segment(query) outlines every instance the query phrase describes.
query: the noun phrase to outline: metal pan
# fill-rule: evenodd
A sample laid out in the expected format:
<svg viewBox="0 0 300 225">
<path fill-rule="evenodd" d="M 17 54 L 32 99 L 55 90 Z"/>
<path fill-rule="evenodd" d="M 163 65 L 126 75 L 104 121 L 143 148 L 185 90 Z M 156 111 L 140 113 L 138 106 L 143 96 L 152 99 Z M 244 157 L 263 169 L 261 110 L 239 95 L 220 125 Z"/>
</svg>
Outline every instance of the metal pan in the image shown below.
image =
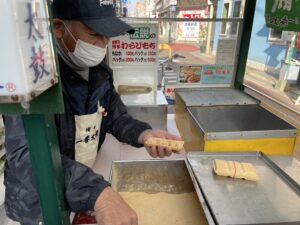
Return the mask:
<svg viewBox="0 0 300 225">
<path fill-rule="evenodd" d="M 190 174 L 196 181 L 198 187 L 207 207 L 203 207 L 206 215 L 213 218 L 215 224 L 221 225 L 256 224 L 300 224 L 300 186 L 271 160 L 266 156 L 259 152 L 212 152 L 208 153 L 196 152 L 190 152 L 187 157 L 187 161 Z M 256 182 L 217 176 L 213 173 L 212 161 L 213 159 L 235 160 L 235 161 L 252 163 L 256 168 L 260 179 Z"/>
</svg>

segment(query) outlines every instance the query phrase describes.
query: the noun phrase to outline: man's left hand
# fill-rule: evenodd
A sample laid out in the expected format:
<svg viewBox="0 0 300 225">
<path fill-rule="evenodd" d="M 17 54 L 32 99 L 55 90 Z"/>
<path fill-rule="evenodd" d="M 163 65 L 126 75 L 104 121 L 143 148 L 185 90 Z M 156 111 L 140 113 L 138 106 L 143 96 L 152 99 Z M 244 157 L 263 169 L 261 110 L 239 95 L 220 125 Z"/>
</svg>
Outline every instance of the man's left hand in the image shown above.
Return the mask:
<svg viewBox="0 0 300 225">
<path fill-rule="evenodd" d="M 145 144 L 146 140 L 150 138 L 150 137 L 154 137 L 168 139 L 181 141 L 182 139 L 178 136 L 174 135 L 162 130 L 145 130 L 145 131 L 141 133 L 138 140 L 140 144 Z M 166 156 L 170 156 L 172 154 L 172 150 L 170 147 L 156 146 L 145 146 L 145 147 L 149 154 L 151 156 L 154 158 L 158 157 L 162 158 Z"/>
</svg>

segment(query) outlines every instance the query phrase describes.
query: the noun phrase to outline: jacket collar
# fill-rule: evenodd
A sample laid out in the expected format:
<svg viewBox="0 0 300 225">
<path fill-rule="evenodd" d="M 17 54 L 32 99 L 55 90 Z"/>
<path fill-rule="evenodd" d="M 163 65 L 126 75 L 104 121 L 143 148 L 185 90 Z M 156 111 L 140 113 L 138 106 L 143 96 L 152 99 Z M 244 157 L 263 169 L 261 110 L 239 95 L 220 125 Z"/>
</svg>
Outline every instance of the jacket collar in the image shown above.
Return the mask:
<svg viewBox="0 0 300 225">
<path fill-rule="evenodd" d="M 61 77 L 64 92 L 66 96 L 66 100 L 70 103 L 71 107 L 76 115 L 83 115 L 95 111 L 97 107 L 97 103 L 112 86 L 112 70 L 103 62 L 97 66 L 89 69 L 89 81 L 85 80 L 78 74 L 74 71 L 59 57 Z"/>
</svg>

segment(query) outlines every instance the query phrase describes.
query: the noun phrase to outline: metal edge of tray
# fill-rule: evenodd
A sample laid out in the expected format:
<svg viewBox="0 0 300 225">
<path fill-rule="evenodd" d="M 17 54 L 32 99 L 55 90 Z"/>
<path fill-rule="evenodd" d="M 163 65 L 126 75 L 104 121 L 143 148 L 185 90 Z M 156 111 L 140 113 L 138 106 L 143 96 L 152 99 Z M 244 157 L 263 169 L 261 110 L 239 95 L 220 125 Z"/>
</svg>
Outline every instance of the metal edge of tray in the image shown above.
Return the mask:
<svg viewBox="0 0 300 225">
<path fill-rule="evenodd" d="M 167 104 L 154 104 L 142 105 L 137 103 L 135 104 L 131 104 L 133 105 L 126 104 L 127 109 L 128 107 L 137 108 L 145 108 L 158 107 L 156 108 L 161 107 L 166 107 L 169 105 Z"/>
<path fill-rule="evenodd" d="M 258 131 L 260 130 L 254 131 L 248 131 L 228 132 L 216 132 L 206 133 L 204 137 L 205 137 L 205 140 L 224 140 L 229 139 L 233 140 L 240 139 L 248 139 L 267 138 L 275 138 L 292 137 L 296 137 L 297 135 L 297 130 L 295 129 L 292 129 L 288 130 L 272 130 Z"/>
<path fill-rule="evenodd" d="M 216 219 L 212 210 L 207 200 L 199 182 L 198 179 L 197 179 L 193 169 L 188 160 L 186 158 L 185 162 L 193 184 L 197 195 L 201 205 L 206 217 L 207 221 L 209 225 L 217 225 Z"/>
<path fill-rule="evenodd" d="M 177 161 L 185 161 L 185 158 L 177 158 L 175 159 L 160 159 L 159 161 L 156 159 L 145 159 L 129 160 L 116 160 L 111 163 L 110 170 L 109 181 L 111 184 L 112 180 L 113 172 L 113 167 L 114 163 L 120 163 L 137 162 L 156 162 L 154 161 L 160 162 Z"/>
<path fill-rule="evenodd" d="M 205 134 L 204 129 L 201 125 L 201 124 L 196 118 L 191 111 L 189 107 L 186 107 L 187 112 L 188 115 L 196 125 L 196 128 L 205 139 L 206 140 L 223 140 L 230 139 L 234 140 L 241 139 L 247 139 L 266 138 L 270 138 L 291 137 L 295 137 L 299 134 L 298 133 L 297 129 L 279 130 L 252 131 L 247 131 L 225 132 L 210 132 L 206 133 Z"/>
<path fill-rule="evenodd" d="M 277 175 L 285 182 L 300 196 L 300 184 L 299 184 L 291 177 L 284 171 L 274 162 L 262 152 L 258 152 L 259 156 Z"/>
<path fill-rule="evenodd" d="M 198 151 L 200 152 L 188 152 L 187 156 L 197 155 L 214 156 L 223 156 L 221 155 L 228 156 L 260 156 L 259 151 L 243 151 L 239 152 L 235 151 L 217 152 L 202 152 Z"/>
<path fill-rule="evenodd" d="M 284 171 L 274 162 L 262 152 L 258 151 L 254 152 L 248 151 L 237 152 L 235 151 L 233 152 L 227 151 L 225 152 L 190 152 L 186 155 L 188 160 L 188 156 L 197 155 L 216 156 L 250 156 L 255 157 L 255 156 L 263 160 L 270 169 L 276 174 L 294 191 L 300 196 L 300 185 Z"/>
<path fill-rule="evenodd" d="M 158 107 L 164 107 L 168 106 L 168 102 L 166 100 L 164 95 L 162 91 L 156 90 L 157 91 L 152 91 L 153 93 L 154 99 L 153 97 L 153 102 L 145 104 L 146 103 L 142 103 L 135 100 L 130 99 L 126 99 L 126 95 L 122 97 L 124 99 L 124 103 L 126 106 L 127 107 L 139 107 L 143 108 Z M 150 93 L 132 93 L 134 94 L 129 94 L 129 96 L 134 97 L 142 96 Z M 127 96 L 128 98 L 128 95 Z"/>
<path fill-rule="evenodd" d="M 195 126 L 198 131 L 200 132 L 201 136 L 205 137 L 203 136 L 205 136 L 204 129 L 196 118 L 192 113 L 189 107 L 185 107 L 186 111 L 187 109 L 187 114 L 188 116 L 192 121 L 193 122 L 197 125 Z"/>
</svg>

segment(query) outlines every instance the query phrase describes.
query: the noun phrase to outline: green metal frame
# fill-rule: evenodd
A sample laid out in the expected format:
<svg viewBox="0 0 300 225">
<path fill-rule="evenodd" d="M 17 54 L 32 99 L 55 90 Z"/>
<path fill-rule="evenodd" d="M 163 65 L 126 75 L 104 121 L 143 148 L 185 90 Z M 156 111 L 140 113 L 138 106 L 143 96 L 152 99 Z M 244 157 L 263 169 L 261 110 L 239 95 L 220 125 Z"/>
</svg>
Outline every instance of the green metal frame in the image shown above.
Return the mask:
<svg viewBox="0 0 300 225">
<path fill-rule="evenodd" d="M 59 83 L 51 88 L 31 102 L 30 103 L 30 110 L 27 111 L 32 115 L 22 115 L 23 122 L 29 149 L 33 174 L 39 196 L 40 203 L 42 210 L 44 225 L 70 225 L 69 213 L 66 209 L 64 194 L 64 175 L 62 167 L 61 158 L 58 142 L 57 134 L 54 116 L 55 113 L 64 113 L 64 108 L 60 78 Z M 49 17 L 52 22 L 52 17 L 51 2 L 47 0 Z M 52 38 L 54 40 L 53 24 L 50 23 Z M 56 59 L 57 71 L 59 71 L 59 66 L 57 56 Z M 56 52 L 54 48 L 55 56 L 56 56 Z M 16 108 L 16 110 L 20 110 L 20 108 Z"/>
<path fill-rule="evenodd" d="M 57 139 L 57 135 L 55 127 L 54 115 L 45 115 L 37 114 L 35 115 L 22 115 L 23 122 L 29 147 L 33 174 L 38 192 L 43 215 L 43 220 L 45 225 L 69 225 L 70 223 L 69 214 L 65 207 L 64 198 L 64 177 L 61 162 L 61 158 Z"/>
<path fill-rule="evenodd" d="M 245 1 L 244 14 L 244 19 L 243 30 L 242 30 L 240 50 L 237 60 L 237 68 L 234 86 L 235 86 L 235 88 L 243 90 L 244 88 L 243 82 L 245 74 L 249 48 L 254 17 L 256 5 L 256 0 L 247 0 Z"/>
<path fill-rule="evenodd" d="M 58 83 L 50 88 L 39 96 L 30 102 L 30 107 L 28 110 L 23 108 L 20 103 L 4 103 L 0 104 L 0 113 L 3 114 L 48 114 L 63 113 L 64 111 L 64 107 L 60 83 Z"/>
</svg>

